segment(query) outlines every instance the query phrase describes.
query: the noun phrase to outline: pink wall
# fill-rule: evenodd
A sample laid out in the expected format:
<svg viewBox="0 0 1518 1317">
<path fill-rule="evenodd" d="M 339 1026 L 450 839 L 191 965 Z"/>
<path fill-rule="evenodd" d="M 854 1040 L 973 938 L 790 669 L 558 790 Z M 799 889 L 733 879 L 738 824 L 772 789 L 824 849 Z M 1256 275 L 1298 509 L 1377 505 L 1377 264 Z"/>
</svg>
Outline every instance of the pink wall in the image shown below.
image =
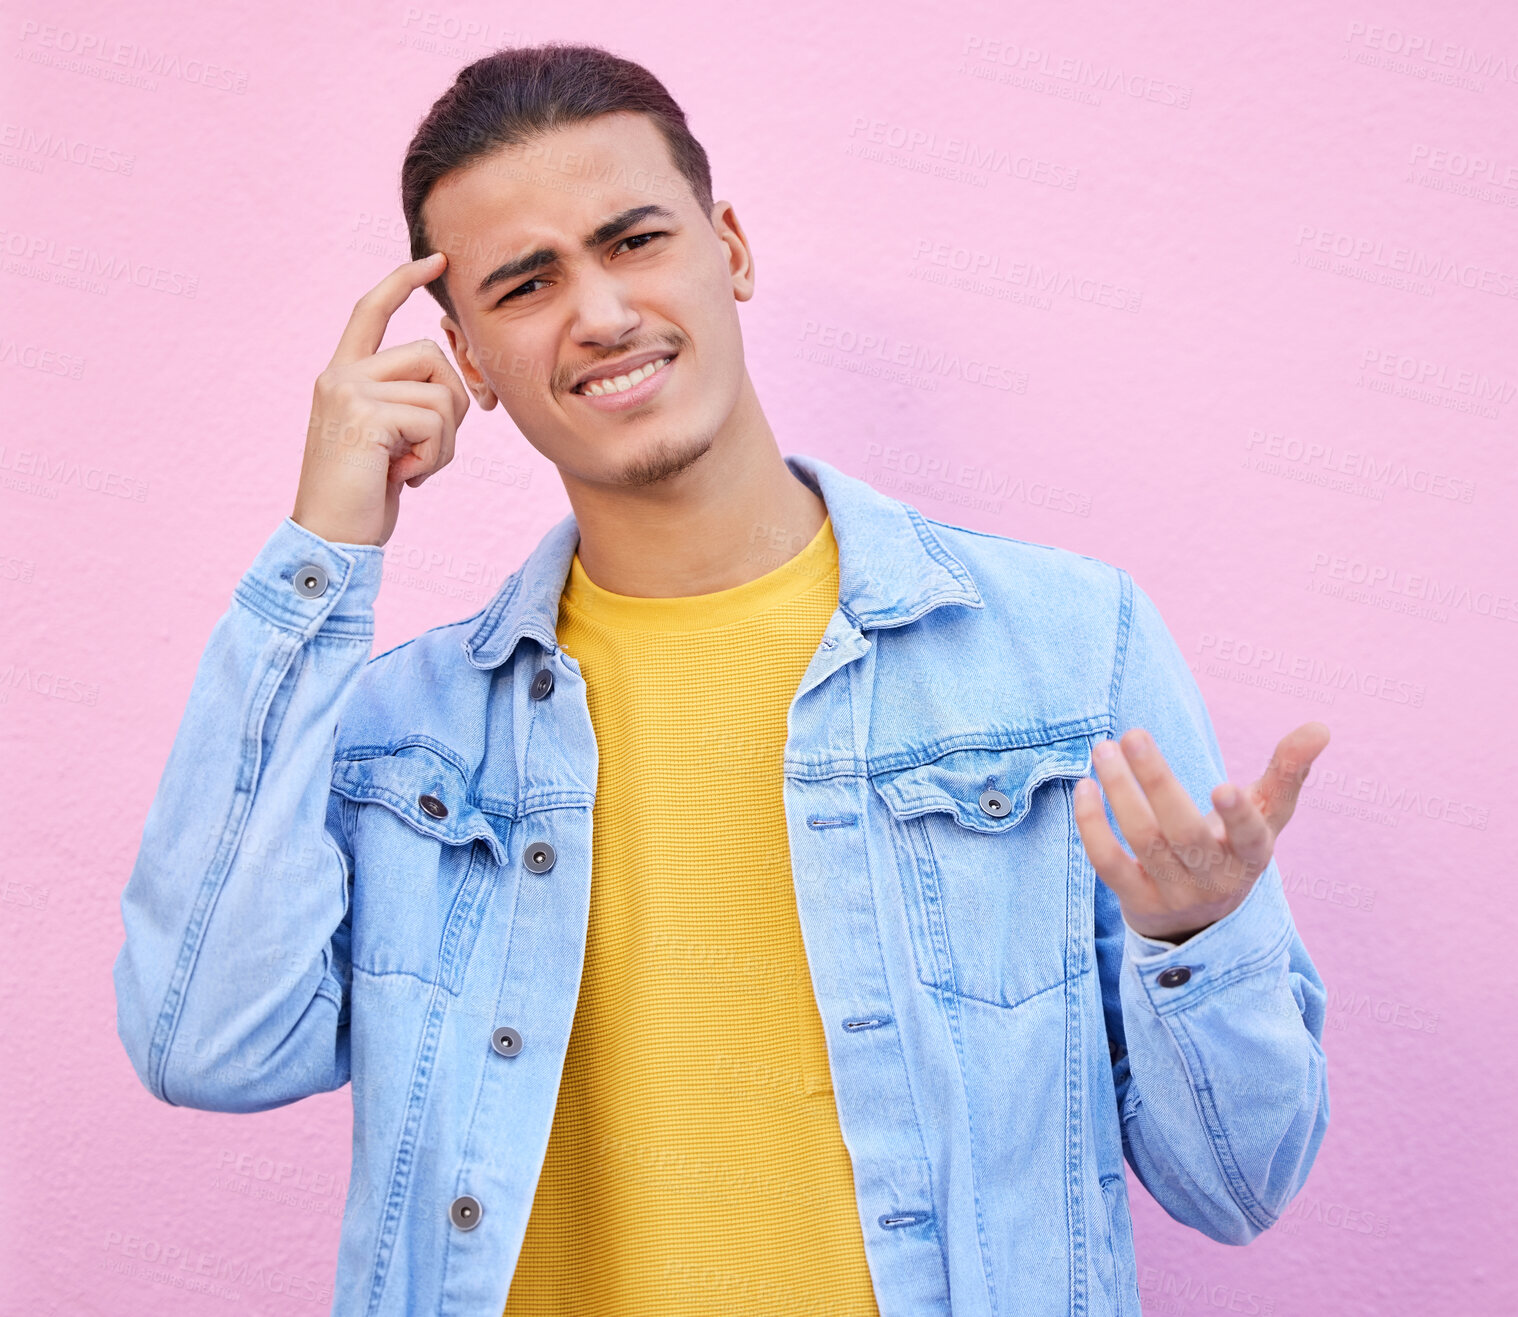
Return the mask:
<svg viewBox="0 0 1518 1317">
<path fill-rule="evenodd" d="M 1331 990 L 1332 1128 L 1292 1214 L 1247 1249 L 1229 1249 L 1172 1223 L 1134 1183 L 1142 1294 L 1155 1314 L 1494 1314 L 1518 1310 L 1511 1260 L 1512 1046 L 1513 830 L 1497 799 L 1510 785 L 1518 582 L 1511 568 L 1518 374 L 1518 12 L 1496 1 L 1273 4 L 884 5 L 579 4 L 571 26 L 543 5 L 264 5 L 261 9 L 29 2 L 0 23 L 0 298 L 0 620 L 5 1177 L 0 1215 L 4 1314 L 325 1313 L 347 1172 L 349 1099 L 345 1091 L 253 1117 L 170 1110 L 141 1089 L 115 1036 L 111 963 L 121 937 L 118 898 L 204 642 L 240 573 L 293 501 L 311 389 L 357 296 L 407 255 L 397 199 L 398 160 L 414 125 L 461 64 L 505 43 L 591 39 L 649 64 L 684 104 L 756 249 L 759 293 L 742 311 L 752 371 L 784 451 L 810 451 L 947 521 L 1086 552 L 1125 566 L 1155 598 L 1195 668 L 1235 778 L 1252 780 L 1281 733 L 1315 717 L 1334 731 L 1278 853 L 1296 920 Z M 378 649 L 476 609 L 567 506 L 555 473 L 496 412 L 470 411 L 453 468 L 406 498 L 379 605 Z M 149 1259 L 202 1256 L 236 1278 L 208 1296 L 168 1284 Z M 396 320 L 387 343 L 437 333 L 437 308 L 418 295 Z M 987 364 L 986 383 L 943 375 L 930 361 L 956 355 Z M 995 152 L 999 168 L 965 167 L 964 148 Z"/>
</svg>

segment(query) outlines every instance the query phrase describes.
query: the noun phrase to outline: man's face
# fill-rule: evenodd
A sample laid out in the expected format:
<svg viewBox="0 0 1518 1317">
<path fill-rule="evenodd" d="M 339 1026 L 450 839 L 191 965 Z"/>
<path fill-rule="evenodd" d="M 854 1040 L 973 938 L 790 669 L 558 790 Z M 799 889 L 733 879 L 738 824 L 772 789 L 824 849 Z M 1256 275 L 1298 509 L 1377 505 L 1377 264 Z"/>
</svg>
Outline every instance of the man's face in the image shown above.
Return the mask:
<svg viewBox="0 0 1518 1317">
<path fill-rule="evenodd" d="M 701 211 L 654 124 L 642 114 L 616 113 L 549 133 L 521 146 L 506 149 L 442 179 L 424 204 L 423 217 L 434 246 L 447 254 L 446 284 L 458 315 L 441 321 L 465 381 L 485 410 L 499 399 L 527 440 L 568 475 L 595 484 L 649 484 L 683 470 L 720 439 L 747 380 L 736 303 L 753 295 L 753 270 L 747 244 L 729 205 L 718 202 L 710 218 Z M 667 357 L 672 359 L 624 392 L 606 381 Z M 587 380 L 602 380 L 606 393 L 586 388 Z"/>
</svg>

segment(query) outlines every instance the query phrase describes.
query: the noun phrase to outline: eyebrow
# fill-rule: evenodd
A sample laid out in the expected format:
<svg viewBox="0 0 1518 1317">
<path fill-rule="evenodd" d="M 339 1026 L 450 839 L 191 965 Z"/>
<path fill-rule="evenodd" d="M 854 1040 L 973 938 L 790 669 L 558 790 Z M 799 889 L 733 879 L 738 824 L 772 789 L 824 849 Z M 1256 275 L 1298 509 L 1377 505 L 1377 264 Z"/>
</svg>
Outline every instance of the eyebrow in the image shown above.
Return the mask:
<svg viewBox="0 0 1518 1317">
<path fill-rule="evenodd" d="M 673 223 L 677 215 L 659 204 L 648 204 L 625 210 L 605 221 L 581 240 L 586 250 L 593 250 L 612 240 L 645 219 L 654 218 Z M 528 254 L 505 262 L 487 274 L 477 287 L 475 297 L 482 297 L 496 286 L 534 272 L 559 260 L 561 255 L 555 248 L 540 248 Z"/>
</svg>

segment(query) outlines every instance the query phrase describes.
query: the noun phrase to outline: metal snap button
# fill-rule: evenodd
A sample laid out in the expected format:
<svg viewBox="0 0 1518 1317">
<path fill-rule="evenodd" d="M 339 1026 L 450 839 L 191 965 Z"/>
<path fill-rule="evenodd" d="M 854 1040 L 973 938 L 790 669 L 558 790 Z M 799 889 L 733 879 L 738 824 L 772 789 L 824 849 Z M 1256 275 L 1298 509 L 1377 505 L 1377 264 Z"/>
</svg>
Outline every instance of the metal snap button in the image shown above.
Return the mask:
<svg viewBox="0 0 1518 1317">
<path fill-rule="evenodd" d="M 521 1034 L 516 1030 L 508 1026 L 501 1026 L 494 1031 L 491 1037 L 491 1044 L 494 1051 L 500 1055 L 506 1057 L 514 1056 L 522 1050 L 523 1042 Z"/>
<path fill-rule="evenodd" d="M 1191 975 L 1191 969 L 1186 966 L 1174 966 L 1161 971 L 1155 979 L 1159 986 L 1169 988 L 1181 986 L 1188 981 Z"/>
<path fill-rule="evenodd" d="M 530 687 L 530 694 L 532 699 L 539 700 L 547 696 L 554 687 L 554 675 L 551 669 L 543 668 L 534 675 Z"/>
<path fill-rule="evenodd" d="M 979 797 L 980 808 L 989 815 L 995 817 L 1004 817 L 1010 812 L 1011 802 L 1008 796 L 993 788 L 987 788 Z"/>
<path fill-rule="evenodd" d="M 544 873 L 555 864 L 556 853 L 552 845 L 543 841 L 528 844 L 524 851 L 524 864 L 532 873 Z"/>
<path fill-rule="evenodd" d="M 482 1216 L 482 1206 L 477 1199 L 470 1195 L 462 1195 L 454 1200 L 450 1207 L 450 1219 L 457 1228 L 464 1231 L 471 1230 L 477 1226 Z"/>
<path fill-rule="evenodd" d="M 326 591 L 329 579 L 326 570 L 318 564 L 307 564 L 298 569 L 293 578 L 294 589 L 304 598 L 313 599 L 321 597 Z"/>
<path fill-rule="evenodd" d="M 428 794 L 422 794 L 418 800 L 419 806 L 429 815 L 438 819 L 447 818 L 449 811 L 445 804 L 435 796 Z"/>
</svg>

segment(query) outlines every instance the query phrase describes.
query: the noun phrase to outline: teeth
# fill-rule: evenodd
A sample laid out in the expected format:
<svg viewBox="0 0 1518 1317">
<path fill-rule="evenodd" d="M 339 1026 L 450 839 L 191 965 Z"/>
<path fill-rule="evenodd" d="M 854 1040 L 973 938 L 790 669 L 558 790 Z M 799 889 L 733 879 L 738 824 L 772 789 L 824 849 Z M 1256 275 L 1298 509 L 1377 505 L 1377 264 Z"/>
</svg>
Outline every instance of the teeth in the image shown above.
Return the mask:
<svg viewBox="0 0 1518 1317">
<path fill-rule="evenodd" d="M 664 357 L 644 365 L 626 374 L 609 379 L 595 380 L 582 386 L 582 392 L 589 396 L 601 396 L 626 391 L 650 376 L 669 362 L 672 358 Z"/>
</svg>

